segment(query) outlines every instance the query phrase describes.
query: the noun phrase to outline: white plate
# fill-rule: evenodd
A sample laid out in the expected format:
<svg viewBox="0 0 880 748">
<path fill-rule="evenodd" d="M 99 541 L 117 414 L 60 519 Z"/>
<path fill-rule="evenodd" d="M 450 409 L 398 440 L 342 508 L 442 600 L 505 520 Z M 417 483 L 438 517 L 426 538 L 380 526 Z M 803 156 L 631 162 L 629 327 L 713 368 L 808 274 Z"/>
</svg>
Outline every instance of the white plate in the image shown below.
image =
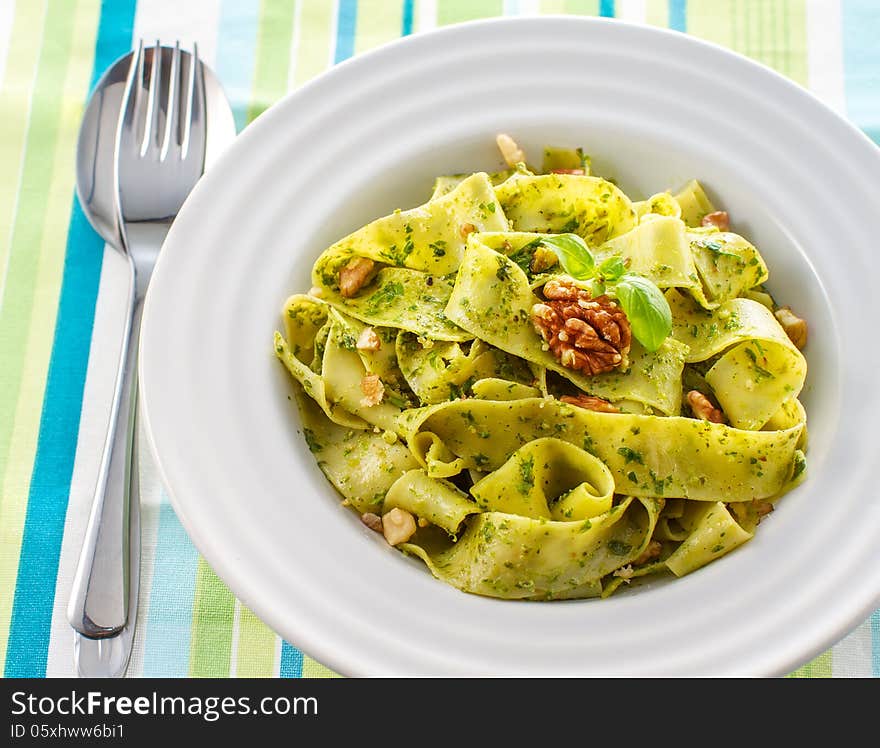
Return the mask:
<svg viewBox="0 0 880 748">
<path fill-rule="evenodd" d="M 876 209 L 880 190 L 880 152 L 862 134 L 807 93 L 768 69 L 722 49 L 673 32 L 600 20 L 561 17 L 482 21 L 411 37 L 344 63 L 280 102 L 251 125 L 199 185 L 176 220 L 150 286 L 143 325 L 140 366 L 142 399 L 150 440 L 173 505 L 201 553 L 240 599 L 285 638 L 337 671 L 348 675 L 780 675 L 798 666 L 841 638 L 880 602 L 880 507 L 876 487 L 878 392 Z M 360 524 L 323 477 L 302 438 L 286 372 L 273 356 L 272 339 L 286 295 L 308 289 L 311 263 L 328 244 L 375 217 L 425 201 L 435 174 L 499 167 L 493 136 L 508 131 L 534 155 L 543 144 L 582 145 L 593 155 L 595 172 L 615 178 L 628 194 L 645 196 L 697 176 L 763 253 L 771 269 L 771 290 L 810 321 L 809 374 L 804 398 L 810 422 L 809 480 L 784 499 L 745 547 L 685 578 L 630 590 L 606 600 L 541 603 L 506 602 L 464 594 L 432 578 L 420 562 L 405 558 Z"/>
</svg>

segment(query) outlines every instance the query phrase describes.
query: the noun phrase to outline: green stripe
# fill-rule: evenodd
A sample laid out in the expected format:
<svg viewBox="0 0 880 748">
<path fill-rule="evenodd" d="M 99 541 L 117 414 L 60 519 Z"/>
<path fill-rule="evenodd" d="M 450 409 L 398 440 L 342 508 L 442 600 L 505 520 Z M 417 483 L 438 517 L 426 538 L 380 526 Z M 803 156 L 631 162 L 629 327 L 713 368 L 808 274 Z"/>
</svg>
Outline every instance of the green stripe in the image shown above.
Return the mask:
<svg viewBox="0 0 880 748">
<path fill-rule="evenodd" d="M 358 7 L 357 24 L 355 42 L 355 54 L 363 52 L 394 40 L 400 37 L 403 23 L 403 0 L 360 0 Z"/>
<path fill-rule="evenodd" d="M 669 4 L 668 0 L 647 0 L 646 9 L 646 22 L 651 25 L 662 27 L 668 27 L 669 17 Z"/>
<path fill-rule="evenodd" d="M 240 608 L 236 677 L 249 678 L 266 678 L 276 676 L 276 651 L 278 639 L 276 634 L 248 609 L 243 604 Z"/>
<path fill-rule="evenodd" d="M 788 676 L 792 678 L 832 678 L 832 650 L 829 649 L 810 662 L 797 669 Z"/>
<path fill-rule="evenodd" d="M 232 640 L 232 624 L 234 616 L 235 601 L 231 593 L 204 560 L 200 557 L 198 565 L 193 614 L 189 677 L 229 677 Z"/>
<path fill-rule="evenodd" d="M 36 448 L 43 397 L 57 311 L 74 180 L 75 148 L 83 98 L 87 92 L 98 16 L 97 0 L 78 3 L 57 2 L 49 4 L 33 93 L 32 111 L 27 133 L 19 197 L 9 254 L 8 271 L 0 315 L 0 449 L 0 650 L 0 663 L 5 659 L 29 486 Z"/>
<path fill-rule="evenodd" d="M 296 56 L 293 87 L 298 87 L 325 70 L 329 66 L 330 52 L 335 41 L 331 34 L 333 28 L 334 12 L 334 4 L 327 2 L 316 3 L 298 0 L 297 7 L 298 20 Z"/>
<path fill-rule="evenodd" d="M 333 678 L 340 677 L 335 672 L 308 656 L 304 654 L 302 673 L 302 678 Z"/>
<path fill-rule="evenodd" d="M 3 133 L 0 139 L 0 163 L 3 167 L 0 171 L 0 298 L 2 298 L 3 276 L 8 256 L 10 235 L 15 209 L 21 173 L 21 156 L 23 152 L 38 65 L 38 56 L 41 48 L 45 6 L 43 2 L 16 2 L 12 29 L 10 36 L 3 85 L 0 95 L 0 119 L 3 123 Z M 0 460 L 4 450 L 0 440 Z"/>
<path fill-rule="evenodd" d="M 251 100 L 246 119 L 251 121 L 279 99 L 287 92 L 291 41 L 293 33 L 294 5 L 287 0 L 263 0 L 257 36 Z"/>
<path fill-rule="evenodd" d="M 444 25 L 492 16 L 503 15 L 503 0 L 439 0 L 438 5 L 438 12 L 437 25 Z"/>
<path fill-rule="evenodd" d="M 762 0 L 720 0 L 714 3 L 688 3 L 687 24 L 688 31 L 694 35 L 725 46 L 772 67 L 802 85 L 806 85 L 808 72 L 807 59 L 806 0 L 784 0 L 778 3 L 767 3 Z"/>
<path fill-rule="evenodd" d="M 599 0 L 544 0 L 541 4 L 541 12 L 546 13 L 582 15 L 595 16 L 599 14 Z"/>
</svg>

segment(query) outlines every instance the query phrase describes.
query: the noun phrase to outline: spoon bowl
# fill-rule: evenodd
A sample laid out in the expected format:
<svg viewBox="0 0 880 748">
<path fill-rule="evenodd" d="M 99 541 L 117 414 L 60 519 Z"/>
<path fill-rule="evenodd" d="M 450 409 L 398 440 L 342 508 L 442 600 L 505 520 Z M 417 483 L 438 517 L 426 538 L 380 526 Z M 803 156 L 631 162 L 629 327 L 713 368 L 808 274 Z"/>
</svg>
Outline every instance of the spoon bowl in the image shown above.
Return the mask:
<svg viewBox="0 0 880 748">
<path fill-rule="evenodd" d="M 134 52 L 129 52 L 113 62 L 100 78 L 88 100 L 79 132 L 76 163 L 76 190 L 79 201 L 90 224 L 105 241 L 120 250 L 123 240 L 117 213 L 117 197 L 114 173 L 114 153 L 120 110 L 124 97 L 126 82 Z M 235 128 L 233 114 L 220 82 L 208 66 L 203 65 L 207 130 L 207 142 L 205 148 L 205 170 L 209 167 L 234 136 Z M 181 58 L 188 59 L 191 53 L 181 50 Z"/>
</svg>

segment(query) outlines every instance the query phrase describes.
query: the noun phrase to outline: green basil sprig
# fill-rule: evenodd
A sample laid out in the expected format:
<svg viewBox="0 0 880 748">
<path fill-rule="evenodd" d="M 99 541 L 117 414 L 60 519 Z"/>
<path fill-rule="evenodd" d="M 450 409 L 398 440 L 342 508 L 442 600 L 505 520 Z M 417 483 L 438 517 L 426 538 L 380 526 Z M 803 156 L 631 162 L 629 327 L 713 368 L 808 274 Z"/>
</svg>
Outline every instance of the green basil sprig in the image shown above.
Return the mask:
<svg viewBox="0 0 880 748">
<path fill-rule="evenodd" d="M 670 308 L 662 292 L 651 280 L 634 273 L 626 273 L 613 285 L 613 292 L 630 322 L 633 336 L 647 349 L 652 352 L 657 350 L 672 330 L 672 317 Z"/>
<path fill-rule="evenodd" d="M 561 234 L 541 239 L 541 244 L 552 250 L 556 255 L 561 266 L 569 276 L 579 280 L 588 280 L 596 275 L 596 265 L 594 257 L 581 237 L 575 234 Z"/>
<path fill-rule="evenodd" d="M 554 251 L 563 270 L 574 279 L 591 282 L 593 296 L 597 296 L 608 291 L 615 297 L 629 320 L 633 336 L 649 351 L 655 352 L 672 331 L 672 317 L 670 308 L 661 290 L 651 281 L 643 276 L 627 271 L 627 263 L 618 255 L 611 256 L 597 266 L 593 255 L 581 237 L 575 234 L 562 234 L 542 239 L 541 244 Z"/>
</svg>

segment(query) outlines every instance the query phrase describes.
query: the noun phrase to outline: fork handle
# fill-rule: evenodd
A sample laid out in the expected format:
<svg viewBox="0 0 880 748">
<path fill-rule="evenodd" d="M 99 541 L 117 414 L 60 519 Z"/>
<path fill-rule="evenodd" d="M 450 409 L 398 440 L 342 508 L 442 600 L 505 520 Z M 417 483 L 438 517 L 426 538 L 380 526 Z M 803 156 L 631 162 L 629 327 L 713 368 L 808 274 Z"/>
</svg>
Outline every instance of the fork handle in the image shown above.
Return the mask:
<svg viewBox="0 0 880 748">
<path fill-rule="evenodd" d="M 130 528 L 132 506 L 139 502 L 137 472 L 133 451 L 137 395 L 137 352 L 142 306 L 142 300 L 136 290 L 134 263 L 130 261 L 131 279 L 127 318 L 129 322 L 125 333 L 108 429 L 91 510 L 71 593 L 67 613 L 70 624 L 83 635 L 92 638 L 115 637 L 125 626 L 129 617 L 129 594 L 139 568 L 138 559 L 131 559 Z"/>
</svg>

